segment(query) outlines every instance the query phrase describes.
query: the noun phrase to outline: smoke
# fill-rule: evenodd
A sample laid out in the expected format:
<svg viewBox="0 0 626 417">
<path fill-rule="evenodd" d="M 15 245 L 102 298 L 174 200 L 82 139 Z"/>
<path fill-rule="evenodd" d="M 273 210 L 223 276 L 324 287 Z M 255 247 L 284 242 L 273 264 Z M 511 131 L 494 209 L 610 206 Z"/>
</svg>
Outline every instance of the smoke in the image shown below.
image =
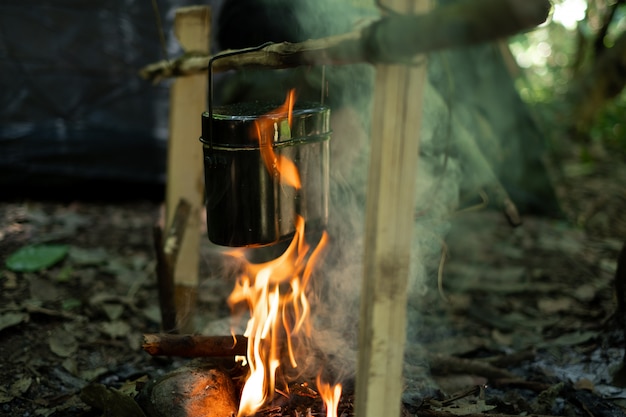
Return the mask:
<svg viewBox="0 0 626 417">
<path fill-rule="evenodd" d="M 315 333 L 312 338 L 315 348 L 326 356 L 328 372 L 337 380 L 347 381 L 354 378 L 356 366 L 360 295 L 364 245 L 363 239 L 370 142 L 369 134 L 375 69 L 366 63 L 353 65 L 273 71 L 238 72 L 222 79 L 217 89 L 218 101 L 224 103 L 260 99 L 282 100 L 287 88 L 296 87 L 299 100 L 314 101 L 322 100 L 331 107 L 330 188 L 328 232 L 330 239 L 327 255 L 315 274 L 317 303 L 314 307 Z M 460 172 L 458 164 L 449 154 L 453 140 L 451 136 L 449 106 L 433 86 L 427 83 L 422 130 L 407 140 L 419 140 L 421 148 L 417 177 L 416 213 L 408 290 L 409 297 L 407 338 L 409 346 L 420 342 L 420 299 L 436 282 L 436 270 L 443 241 L 449 226 L 446 217 L 458 202 Z M 356 2 L 329 0 L 325 1 L 267 0 L 263 2 L 243 0 L 224 1 L 218 21 L 218 42 L 224 49 L 258 45 L 268 40 L 294 42 L 346 32 L 377 15 L 376 9 L 369 6 L 356 7 Z M 407 351 L 407 366 L 411 366 L 411 376 L 423 360 L 417 351 Z M 214 323 L 206 332 L 224 331 L 215 327 L 220 324 Z M 262 14 L 250 13 L 251 8 L 263 10 Z"/>
<path fill-rule="evenodd" d="M 355 376 L 364 243 L 365 210 L 370 142 L 369 132 L 374 82 L 374 67 L 364 64 L 321 68 L 301 68 L 277 71 L 236 73 L 222 80 L 217 92 L 222 103 L 261 98 L 282 99 L 287 88 L 296 87 L 299 99 L 317 101 L 322 100 L 331 107 L 330 200 L 328 230 L 330 241 L 326 256 L 315 275 L 318 302 L 314 309 L 315 331 L 312 341 L 327 357 L 326 365 L 337 380 L 350 380 Z M 494 157 L 488 158 L 485 130 L 475 128 L 478 118 L 476 99 L 469 107 L 465 98 L 471 97 L 470 85 L 456 86 L 446 52 L 428 56 L 429 76 L 425 87 L 421 129 L 408 139 L 421 142 L 417 170 L 415 211 L 408 286 L 407 325 L 407 348 L 405 356 L 405 373 L 407 392 L 414 393 L 429 385 L 428 366 L 419 345 L 424 342 L 425 310 L 422 302 L 426 294 L 437 289 L 437 275 L 446 236 L 450 230 L 452 217 L 459 207 L 462 194 L 477 195 L 477 190 L 495 183 L 502 172 L 492 168 Z M 222 10 L 224 19 L 218 23 L 219 41 L 223 48 L 254 46 L 268 40 L 293 42 L 345 32 L 376 15 L 376 10 L 368 5 L 359 7 L 351 0 L 300 1 L 292 0 L 225 0 Z M 263 15 L 250 13 L 248 7 L 263 7 Z"/>
<path fill-rule="evenodd" d="M 333 153 L 331 167 L 331 204 L 328 230 L 331 237 L 329 256 L 318 275 L 323 279 L 325 288 L 316 311 L 318 333 L 312 338 L 322 344 L 330 359 L 329 364 L 338 378 L 350 379 L 354 377 L 358 335 L 360 294 L 364 246 L 365 206 L 369 157 L 369 118 L 362 118 L 360 122 L 349 111 L 337 111 L 334 119 L 331 150 L 348 149 L 347 153 Z M 457 208 L 462 175 L 460 163 L 450 152 L 455 139 L 450 128 L 450 110 L 442 95 L 428 82 L 425 89 L 421 131 L 406 140 L 420 140 L 420 156 L 417 167 L 415 212 L 410 271 L 407 289 L 409 301 L 407 307 L 407 346 L 414 346 L 406 352 L 405 362 L 407 383 L 416 389 L 428 382 L 427 366 L 418 347 L 421 341 L 423 308 L 421 301 L 428 291 L 436 288 L 438 267 L 444 240 L 450 226 L 450 213 Z M 357 111 L 371 112 L 371 90 Z"/>
</svg>

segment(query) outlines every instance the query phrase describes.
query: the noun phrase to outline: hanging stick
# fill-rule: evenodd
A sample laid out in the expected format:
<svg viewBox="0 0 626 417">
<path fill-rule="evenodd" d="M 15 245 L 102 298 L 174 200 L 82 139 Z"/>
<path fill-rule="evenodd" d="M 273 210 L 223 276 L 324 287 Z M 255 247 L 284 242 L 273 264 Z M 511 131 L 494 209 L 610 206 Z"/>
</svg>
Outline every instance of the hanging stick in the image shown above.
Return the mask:
<svg viewBox="0 0 626 417">
<path fill-rule="evenodd" d="M 260 50 L 233 56 L 219 60 L 213 68 L 214 72 L 250 67 L 260 67 L 270 69 L 288 68 L 305 65 L 335 65 L 361 63 L 403 63 L 417 54 L 478 44 L 497 40 L 537 26 L 545 21 L 551 8 L 550 0 L 461 0 L 434 9 L 428 13 L 402 12 L 387 14 L 361 29 L 335 36 L 296 43 L 283 42 L 270 45 Z M 143 78 L 157 82 L 165 78 L 188 75 L 206 71 L 211 57 L 200 51 L 189 51 L 177 59 L 151 63 L 139 71 Z"/>
</svg>

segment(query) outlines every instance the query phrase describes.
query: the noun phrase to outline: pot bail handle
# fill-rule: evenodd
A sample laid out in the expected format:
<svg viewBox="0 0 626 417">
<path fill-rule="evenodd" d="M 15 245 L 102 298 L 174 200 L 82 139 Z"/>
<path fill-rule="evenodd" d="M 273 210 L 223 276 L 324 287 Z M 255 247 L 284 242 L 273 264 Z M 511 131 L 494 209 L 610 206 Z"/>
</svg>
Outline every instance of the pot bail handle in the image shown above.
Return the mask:
<svg viewBox="0 0 626 417">
<path fill-rule="evenodd" d="M 266 42 L 258 46 L 222 52 L 215 55 L 209 59 L 208 66 L 208 99 L 207 101 L 209 121 L 209 130 L 208 134 L 209 138 L 209 148 L 212 149 L 213 127 L 213 64 L 216 60 L 227 57 L 239 55 L 246 53 L 260 50 L 268 46 L 273 44 L 273 42 Z"/>
</svg>

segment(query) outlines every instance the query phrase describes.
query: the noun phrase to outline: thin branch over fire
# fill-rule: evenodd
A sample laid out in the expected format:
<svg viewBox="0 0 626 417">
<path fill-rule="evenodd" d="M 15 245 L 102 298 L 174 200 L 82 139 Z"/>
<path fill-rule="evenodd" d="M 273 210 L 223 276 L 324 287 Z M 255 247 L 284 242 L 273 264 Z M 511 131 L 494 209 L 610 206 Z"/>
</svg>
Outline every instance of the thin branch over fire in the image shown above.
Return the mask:
<svg viewBox="0 0 626 417">
<path fill-rule="evenodd" d="M 272 69 L 290 68 L 305 65 L 335 65 L 361 63 L 402 63 L 417 54 L 487 42 L 512 35 L 539 25 L 545 21 L 549 13 L 551 5 L 549 0 L 463 0 L 435 9 L 430 13 L 418 15 L 387 14 L 364 28 L 340 35 L 297 43 L 284 42 L 270 45 L 262 49 L 220 59 L 213 64 L 213 71 L 218 72 L 234 69 L 254 67 Z M 162 61 L 150 64 L 140 70 L 140 74 L 143 78 L 157 82 L 165 78 L 188 75 L 206 71 L 211 55 L 190 53 L 171 61 Z"/>
</svg>

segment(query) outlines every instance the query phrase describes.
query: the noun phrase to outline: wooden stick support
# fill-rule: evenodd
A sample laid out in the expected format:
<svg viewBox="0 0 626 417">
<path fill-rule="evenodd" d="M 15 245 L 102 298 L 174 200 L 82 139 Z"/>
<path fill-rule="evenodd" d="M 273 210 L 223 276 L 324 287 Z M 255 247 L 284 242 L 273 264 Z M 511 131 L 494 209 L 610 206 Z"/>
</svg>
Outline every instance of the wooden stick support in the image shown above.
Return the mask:
<svg viewBox="0 0 626 417">
<path fill-rule="evenodd" d="M 203 210 L 204 191 L 202 146 L 199 141 L 201 134 L 201 115 L 206 110 L 207 96 L 207 78 L 205 73 L 176 78 L 171 88 L 170 103 L 169 128 L 170 134 L 168 146 L 166 198 L 166 224 L 170 225 L 173 219 L 176 206 L 182 198 L 190 204 L 190 214 L 173 273 L 174 281 L 174 296 L 176 311 L 176 327 L 180 332 L 193 333 L 192 319 L 196 304 L 199 268 L 200 221 Z M 175 35 L 185 52 L 209 53 L 210 25 L 211 16 L 209 6 L 192 6 L 177 9 L 174 24 Z"/>
<path fill-rule="evenodd" d="M 371 152 L 368 178 L 365 235 L 364 272 L 361 298 L 358 361 L 357 365 L 355 414 L 360 417 L 400 416 L 403 385 L 402 373 L 406 335 L 406 317 L 407 291 L 412 233 L 414 226 L 413 217 L 423 92 L 426 75 L 426 63 L 423 59 L 420 66 L 386 65 L 377 65 L 371 136 Z M 427 11 L 428 0 L 388 0 L 381 3 L 399 13 Z"/>
<path fill-rule="evenodd" d="M 157 262 L 156 268 L 160 310 L 161 310 L 162 328 L 164 332 L 171 333 L 176 332 L 177 327 L 174 283 L 173 274 L 180 248 L 180 243 L 183 241 L 189 217 L 190 205 L 186 201 L 181 199 L 177 205 L 173 219 L 167 232 L 164 238 L 162 229 L 158 224 L 154 226 L 154 243 Z"/>
</svg>

